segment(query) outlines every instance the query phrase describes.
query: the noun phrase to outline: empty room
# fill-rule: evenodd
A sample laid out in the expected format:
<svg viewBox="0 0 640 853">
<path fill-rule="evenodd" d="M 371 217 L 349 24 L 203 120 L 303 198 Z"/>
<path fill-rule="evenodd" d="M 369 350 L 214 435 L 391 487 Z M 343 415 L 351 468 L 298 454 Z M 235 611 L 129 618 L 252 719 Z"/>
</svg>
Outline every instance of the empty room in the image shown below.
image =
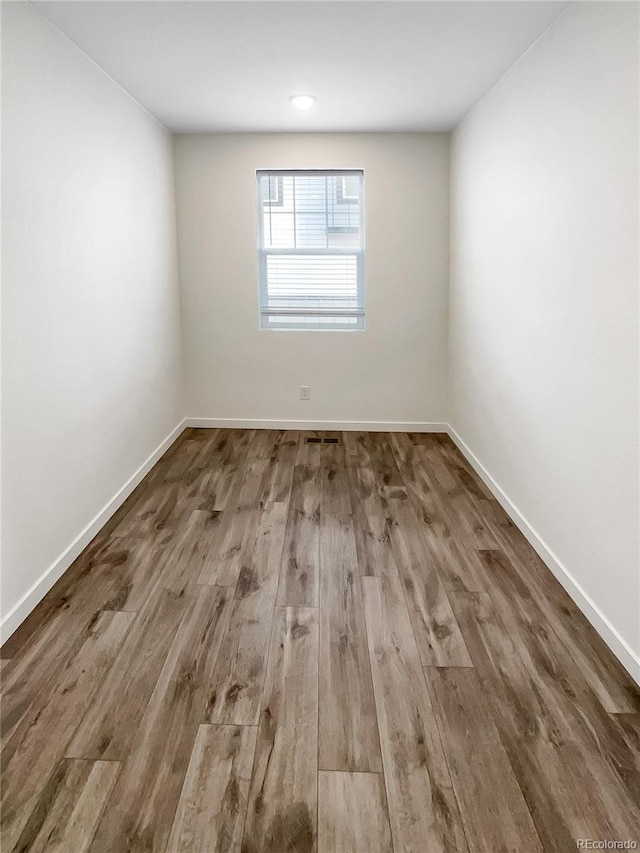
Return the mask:
<svg viewBox="0 0 640 853">
<path fill-rule="evenodd" d="M 7 0 L 1 8 L 2 276 L 1 756 L 0 847 L 4 853 L 524 853 L 640 849 L 639 4 L 629 0 Z"/>
</svg>

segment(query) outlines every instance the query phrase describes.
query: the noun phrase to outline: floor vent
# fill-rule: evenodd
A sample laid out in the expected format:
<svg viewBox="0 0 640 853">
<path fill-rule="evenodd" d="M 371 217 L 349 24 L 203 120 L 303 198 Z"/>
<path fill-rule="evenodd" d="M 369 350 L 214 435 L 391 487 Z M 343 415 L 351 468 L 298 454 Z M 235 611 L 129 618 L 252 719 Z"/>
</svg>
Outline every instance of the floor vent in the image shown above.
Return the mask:
<svg viewBox="0 0 640 853">
<path fill-rule="evenodd" d="M 319 437 L 305 437 L 305 444 L 328 444 L 335 445 L 340 444 L 340 439 L 336 437 L 328 437 L 323 438 Z"/>
</svg>

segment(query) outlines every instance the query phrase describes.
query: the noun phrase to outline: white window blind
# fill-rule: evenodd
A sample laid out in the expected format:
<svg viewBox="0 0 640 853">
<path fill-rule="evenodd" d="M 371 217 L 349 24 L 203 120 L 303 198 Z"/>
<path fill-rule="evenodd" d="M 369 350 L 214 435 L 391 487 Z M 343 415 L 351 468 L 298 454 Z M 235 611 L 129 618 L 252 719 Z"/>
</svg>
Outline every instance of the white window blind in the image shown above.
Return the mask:
<svg viewBox="0 0 640 853">
<path fill-rule="evenodd" d="M 358 170 L 334 171 L 258 171 L 257 178 L 259 249 L 260 321 L 262 329 L 316 329 L 363 330 L 364 326 L 363 172 Z"/>
</svg>

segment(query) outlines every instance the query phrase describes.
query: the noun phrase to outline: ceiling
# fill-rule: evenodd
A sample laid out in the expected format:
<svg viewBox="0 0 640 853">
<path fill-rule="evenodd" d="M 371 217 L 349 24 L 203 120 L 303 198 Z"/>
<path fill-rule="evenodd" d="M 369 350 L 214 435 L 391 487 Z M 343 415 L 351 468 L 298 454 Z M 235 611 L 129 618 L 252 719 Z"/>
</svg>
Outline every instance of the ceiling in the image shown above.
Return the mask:
<svg viewBox="0 0 640 853">
<path fill-rule="evenodd" d="M 564 2 L 494 2 L 451 0 L 402 2 L 334 0 L 236 0 L 207 2 L 187 0 L 94 0 L 43 0 L 32 4 L 165 125 L 173 131 L 419 131 L 451 129 L 568 5 Z M 297 112 L 288 102 L 289 94 L 306 91 L 317 95 L 318 103 L 309 113 Z"/>
</svg>

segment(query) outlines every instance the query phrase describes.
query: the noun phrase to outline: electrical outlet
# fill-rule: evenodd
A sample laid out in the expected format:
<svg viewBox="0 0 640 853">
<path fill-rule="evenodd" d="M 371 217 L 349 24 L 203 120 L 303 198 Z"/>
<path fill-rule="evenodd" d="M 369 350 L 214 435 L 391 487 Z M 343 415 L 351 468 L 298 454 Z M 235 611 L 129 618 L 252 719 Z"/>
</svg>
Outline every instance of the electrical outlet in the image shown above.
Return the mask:
<svg viewBox="0 0 640 853">
<path fill-rule="evenodd" d="M 300 399 L 307 401 L 311 399 L 311 390 L 310 386 L 300 386 L 299 390 L 300 394 Z"/>
</svg>

